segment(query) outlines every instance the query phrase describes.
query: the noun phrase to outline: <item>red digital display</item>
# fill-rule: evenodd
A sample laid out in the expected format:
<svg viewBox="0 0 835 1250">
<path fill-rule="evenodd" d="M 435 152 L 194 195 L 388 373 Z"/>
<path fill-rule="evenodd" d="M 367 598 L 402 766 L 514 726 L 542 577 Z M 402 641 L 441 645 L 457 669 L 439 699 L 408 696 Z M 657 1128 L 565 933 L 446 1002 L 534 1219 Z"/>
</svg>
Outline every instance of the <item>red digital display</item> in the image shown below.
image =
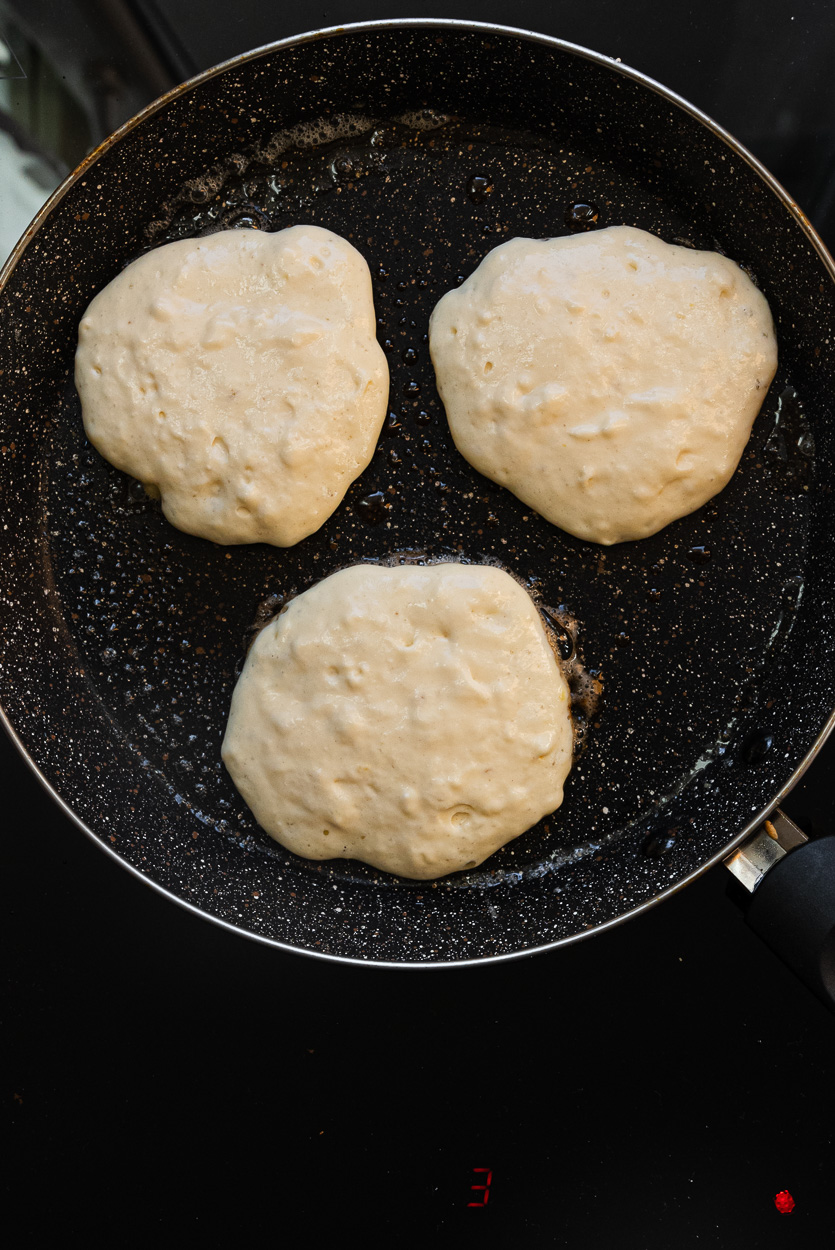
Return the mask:
<svg viewBox="0 0 835 1250">
<path fill-rule="evenodd" d="M 774 1202 L 778 1212 L 787 1214 L 792 1212 L 796 1204 L 792 1196 L 788 1190 L 783 1190 L 775 1195 Z"/>
<path fill-rule="evenodd" d="M 482 1201 L 471 1201 L 467 1203 L 468 1207 L 484 1207 L 488 1204 L 490 1186 L 492 1181 L 492 1169 L 484 1168 L 472 1168 L 473 1173 L 481 1175 L 486 1178 L 485 1183 L 481 1184 L 472 1184 L 470 1187 L 471 1191 L 482 1192 Z"/>
</svg>

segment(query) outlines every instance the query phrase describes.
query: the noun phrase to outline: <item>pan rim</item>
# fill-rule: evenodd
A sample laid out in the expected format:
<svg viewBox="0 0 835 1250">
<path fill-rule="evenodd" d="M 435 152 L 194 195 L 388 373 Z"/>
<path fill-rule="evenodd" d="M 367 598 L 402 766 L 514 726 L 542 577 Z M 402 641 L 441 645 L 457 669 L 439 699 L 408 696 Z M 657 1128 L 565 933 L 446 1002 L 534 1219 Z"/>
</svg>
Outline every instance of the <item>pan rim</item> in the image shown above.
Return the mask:
<svg viewBox="0 0 835 1250">
<path fill-rule="evenodd" d="M 800 226 L 835 284 L 835 261 L 794 198 L 751 152 L 702 110 L 651 77 L 611 57 L 576 44 L 524 28 L 452 18 L 384 19 L 327 27 L 278 40 L 229 58 L 174 87 L 141 110 L 100 143 L 57 187 L 27 227 L 0 270 L 0 296 L 23 253 L 69 190 L 109 151 L 143 121 L 201 84 L 230 70 L 281 50 L 310 42 L 347 35 L 420 28 L 481 33 L 536 43 L 589 60 L 649 89 L 702 124 L 752 168 Z M 688 875 L 632 909 L 583 931 L 522 950 L 455 960 L 378 960 L 335 954 L 292 945 L 233 924 L 202 909 L 147 876 L 108 846 L 68 805 L 29 754 L 1 705 L 0 721 L 25 763 L 48 795 L 65 815 L 98 847 L 134 877 L 183 909 L 236 935 L 291 954 L 352 966 L 398 970 L 455 969 L 493 964 L 540 954 L 595 936 L 646 912 L 681 890 L 722 861 L 769 816 L 803 776 L 835 728 L 835 708 L 817 738 L 776 796 L 716 853 Z"/>
</svg>

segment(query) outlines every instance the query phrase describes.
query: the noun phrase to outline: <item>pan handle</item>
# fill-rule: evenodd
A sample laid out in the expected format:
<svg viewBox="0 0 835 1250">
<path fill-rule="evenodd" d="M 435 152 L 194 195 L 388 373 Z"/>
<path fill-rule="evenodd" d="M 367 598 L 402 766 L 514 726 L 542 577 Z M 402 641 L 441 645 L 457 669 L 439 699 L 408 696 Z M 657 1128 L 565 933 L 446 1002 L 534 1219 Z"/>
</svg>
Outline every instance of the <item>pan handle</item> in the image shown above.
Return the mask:
<svg viewBox="0 0 835 1250">
<path fill-rule="evenodd" d="M 745 914 L 748 925 L 804 982 L 829 1009 L 835 1011 L 835 837 L 830 836 L 810 841 L 779 808 L 765 824 L 725 860 L 725 865 L 752 895 Z"/>
</svg>

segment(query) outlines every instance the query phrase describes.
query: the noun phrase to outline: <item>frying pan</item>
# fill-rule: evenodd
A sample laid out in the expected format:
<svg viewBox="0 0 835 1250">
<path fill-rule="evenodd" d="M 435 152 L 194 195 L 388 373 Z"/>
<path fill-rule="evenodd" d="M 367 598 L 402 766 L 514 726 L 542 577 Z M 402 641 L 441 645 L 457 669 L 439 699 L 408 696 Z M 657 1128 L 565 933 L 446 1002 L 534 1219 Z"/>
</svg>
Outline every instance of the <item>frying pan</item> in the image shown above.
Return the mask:
<svg viewBox="0 0 835 1250">
<path fill-rule="evenodd" d="M 640 74 L 592 52 L 531 33 L 473 23 L 417 21 L 358 25 L 283 41 L 235 59 L 170 92 L 111 137 L 64 183 L 28 229 L 1 276 L 0 366 L 3 372 L 0 695 L 8 729 L 34 770 L 68 815 L 113 858 L 176 902 L 237 932 L 290 951 L 378 965 L 437 967 L 510 958 L 583 938 L 657 903 L 749 840 L 807 765 L 831 727 L 835 704 L 833 335 L 835 310 L 832 262 L 797 206 L 752 157 L 700 112 Z M 400 880 L 353 862 L 310 863 L 288 853 L 260 831 L 221 766 L 219 750 L 231 693 L 253 631 L 291 595 L 356 560 L 444 558 L 501 561 L 561 623 L 564 647 L 603 685 L 559 811 L 478 868 L 431 883 Z M 635 224 L 668 240 L 724 252 L 745 267 L 769 298 L 779 338 L 780 366 L 737 473 L 717 499 L 647 540 L 606 548 L 572 539 L 472 470 L 453 448 L 428 357 L 426 331 L 432 306 L 497 244 L 513 235 L 544 237 L 620 223 Z M 371 265 L 379 329 L 391 369 L 390 416 L 373 461 L 326 525 L 295 548 L 220 547 L 174 530 L 139 486 L 104 462 L 85 441 L 71 373 L 78 321 L 90 298 L 138 253 L 167 241 L 229 227 L 277 229 L 299 222 L 319 223 L 352 240 Z M 789 921 L 817 908 L 818 937 L 831 933 L 835 909 L 815 894 L 830 869 L 798 874 L 815 907 L 801 909 L 791 893 Z M 766 881 L 824 847 L 824 840 L 786 856 Z"/>
</svg>

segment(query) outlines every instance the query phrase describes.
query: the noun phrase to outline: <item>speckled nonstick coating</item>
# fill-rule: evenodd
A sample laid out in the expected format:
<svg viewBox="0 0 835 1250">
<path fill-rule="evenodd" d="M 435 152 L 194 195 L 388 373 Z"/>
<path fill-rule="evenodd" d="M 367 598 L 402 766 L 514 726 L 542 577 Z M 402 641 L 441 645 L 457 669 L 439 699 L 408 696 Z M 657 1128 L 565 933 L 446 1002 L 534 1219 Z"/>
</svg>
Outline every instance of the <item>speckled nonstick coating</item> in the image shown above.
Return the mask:
<svg viewBox="0 0 835 1250">
<path fill-rule="evenodd" d="M 692 109 L 618 64 L 551 40 L 459 24 L 374 25 L 285 43 L 241 59 L 168 96 L 101 149 L 58 193 L 8 271 L 2 301 L 3 428 L 0 454 L 2 703 L 18 741 L 69 812 L 114 856 L 175 899 L 237 930 L 291 949 L 346 959 L 423 965 L 510 956 L 577 938 L 652 903 L 714 861 L 780 798 L 824 729 L 835 702 L 833 643 L 833 281 L 826 255 L 798 212 L 744 153 Z M 221 766 L 219 750 L 231 693 L 257 613 L 349 562 L 387 557 L 398 550 L 502 561 L 549 605 L 577 618 L 582 661 L 603 674 L 606 694 L 557 814 L 475 870 L 433 883 L 404 882 L 351 862 L 309 863 L 289 854 L 259 831 Z M 436 301 L 503 238 L 561 235 L 577 202 L 597 206 L 597 227 L 624 222 L 701 247 L 717 247 L 747 267 L 770 300 L 779 336 L 781 366 L 735 478 L 715 501 L 648 540 L 605 549 L 570 538 L 472 470 L 453 447 L 427 355 L 426 322 Z M 276 228 L 312 221 L 352 239 L 372 267 L 381 341 L 390 355 L 392 425 L 368 469 L 323 529 L 294 548 L 220 547 L 177 532 L 137 485 L 103 461 L 85 441 L 71 375 L 78 320 L 91 296 L 146 247 L 223 224 Z M 300 123 L 314 123 L 287 147 L 272 137 Z M 333 121 L 346 112 L 371 122 Z"/>
</svg>

